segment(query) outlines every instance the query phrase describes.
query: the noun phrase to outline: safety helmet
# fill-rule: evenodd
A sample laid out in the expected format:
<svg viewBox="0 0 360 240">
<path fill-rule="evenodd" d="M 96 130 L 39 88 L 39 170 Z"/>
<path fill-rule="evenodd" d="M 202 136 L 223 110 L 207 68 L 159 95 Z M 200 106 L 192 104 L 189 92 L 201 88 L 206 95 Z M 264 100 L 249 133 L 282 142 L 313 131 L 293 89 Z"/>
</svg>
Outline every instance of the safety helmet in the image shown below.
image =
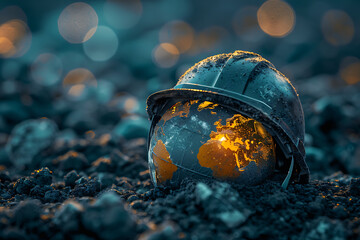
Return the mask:
<svg viewBox="0 0 360 240">
<path fill-rule="evenodd" d="M 151 124 L 148 141 L 149 155 L 149 162 L 152 179 L 156 185 L 156 168 L 163 167 L 153 163 L 154 146 L 150 142 L 159 141 L 159 136 L 155 137 L 157 129 L 165 136 L 164 129 L 169 129 L 167 134 L 173 135 L 165 139 L 167 143 L 162 142 L 157 148 L 165 157 L 161 158 L 167 166 L 176 165 L 168 177 L 175 181 L 181 180 L 184 176 L 188 175 L 192 177 L 210 175 L 206 170 L 202 171 L 203 165 L 196 163 L 200 159 L 190 159 L 184 152 L 195 152 L 190 143 L 193 140 L 189 136 L 186 141 L 180 142 L 184 131 L 193 131 L 194 137 L 197 131 L 194 126 L 184 126 L 185 122 L 178 124 L 174 122 L 167 127 L 163 125 L 169 118 L 163 117 L 170 112 L 178 115 L 182 121 L 186 119 L 180 114 L 188 114 L 186 107 L 197 101 L 197 110 L 200 104 L 217 104 L 221 106 L 220 112 L 225 115 L 232 111 L 235 114 L 240 114 L 245 119 L 253 120 L 255 125 L 261 126 L 274 138 L 276 157 L 276 169 L 281 172 L 288 172 L 285 187 L 290 179 L 300 183 L 307 183 L 309 179 L 309 170 L 305 161 L 305 152 L 304 143 L 305 127 L 303 109 L 297 93 L 291 82 L 268 61 L 255 53 L 243 51 L 236 51 L 233 53 L 216 55 L 205 59 L 196 64 L 185 72 L 180 78 L 174 88 L 157 92 L 149 96 L 147 100 L 147 110 Z M 266 175 L 264 171 L 273 167 L 271 163 L 261 170 L 251 174 L 252 169 L 248 175 L 245 170 L 243 176 L 250 178 L 260 173 Z M 203 116 L 196 116 L 205 120 L 210 118 L 212 112 Z M 164 146 L 171 141 L 172 154 Z M 179 113 L 174 110 L 176 104 L 182 109 Z M 258 183 L 259 178 L 254 178 L 250 183 Z M 179 125 L 176 131 L 170 126 L 175 124 Z M 173 158 L 180 158 L 175 161 L 170 160 Z M 180 174 L 173 173 L 178 169 Z M 206 142 L 202 136 L 202 143 Z M 182 146 L 188 144 L 189 148 Z"/>
</svg>

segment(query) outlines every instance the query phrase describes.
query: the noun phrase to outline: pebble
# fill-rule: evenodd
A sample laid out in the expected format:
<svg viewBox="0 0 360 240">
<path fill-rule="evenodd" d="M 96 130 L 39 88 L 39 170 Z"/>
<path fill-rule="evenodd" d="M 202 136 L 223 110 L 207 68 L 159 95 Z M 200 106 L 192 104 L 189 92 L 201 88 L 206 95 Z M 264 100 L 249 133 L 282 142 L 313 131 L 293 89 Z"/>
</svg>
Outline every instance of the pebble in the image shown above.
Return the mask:
<svg viewBox="0 0 360 240">
<path fill-rule="evenodd" d="M 74 187 L 75 186 L 75 182 L 78 178 L 79 180 L 79 176 L 75 170 L 73 170 L 69 172 L 64 176 L 65 187 L 66 186 Z"/>
<path fill-rule="evenodd" d="M 35 183 L 39 185 L 51 185 L 52 181 L 52 171 L 50 171 L 47 167 L 36 170 L 30 175 L 35 179 Z"/>
<path fill-rule="evenodd" d="M 58 131 L 58 127 L 54 121 L 47 119 L 38 119 L 36 120 L 27 120 L 15 126 L 11 133 L 10 138 L 6 145 L 6 150 L 12 161 L 16 166 L 23 166 L 31 163 L 34 156 L 51 145 L 55 139 L 56 135 Z"/>
<path fill-rule="evenodd" d="M 98 172 L 115 172 L 116 168 L 116 166 L 114 162 L 108 157 L 101 157 L 92 163 L 92 167 L 93 166 L 95 171 Z"/>
<path fill-rule="evenodd" d="M 46 192 L 44 197 L 44 201 L 46 202 L 50 202 L 52 203 L 62 201 L 63 199 L 62 193 L 58 190 L 50 190 Z"/>
<path fill-rule="evenodd" d="M 136 200 L 130 203 L 130 207 L 135 210 L 144 210 L 145 208 L 144 201 L 142 200 Z"/>
<path fill-rule="evenodd" d="M 200 202 L 204 201 L 210 197 L 213 193 L 213 192 L 210 187 L 209 187 L 205 184 L 200 182 L 196 185 L 196 189 L 195 192 L 197 201 Z"/>
<path fill-rule="evenodd" d="M 0 182 L 10 182 L 11 180 L 9 176 L 9 172 L 5 171 L 0 171 Z"/>
<path fill-rule="evenodd" d="M 17 180 L 14 186 L 15 191 L 20 194 L 29 194 L 31 188 L 32 189 L 35 185 L 35 184 L 33 180 L 29 177 L 21 177 L 21 178 Z"/>
<path fill-rule="evenodd" d="M 322 216 L 315 219 L 307 223 L 300 236 L 300 239 L 334 239 L 338 240 L 347 238 L 347 233 L 341 221 L 335 220 L 330 219 Z"/>
<path fill-rule="evenodd" d="M 75 201 L 70 200 L 65 202 L 64 202 L 60 208 L 56 213 L 53 219 L 54 224 L 58 225 L 64 233 L 71 232 L 76 232 L 79 228 L 81 223 L 80 220 L 80 213 L 84 211 L 84 207 L 82 205 Z"/>
<path fill-rule="evenodd" d="M 84 227 L 89 231 L 94 233 L 99 238 L 107 240 L 113 240 L 118 239 L 120 235 L 122 239 L 134 239 L 136 231 L 135 228 L 135 223 L 131 216 L 125 209 L 122 201 L 119 196 L 112 192 L 102 194 L 97 201 L 92 205 L 87 208 L 82 214 L 82 222 Z"/>
<path fill-rule="evenodd" d="M 350 194 L 356 196 L 360 196 L 360 178 L 354 178 L 352 179 L 351 180 L 349 190 Z"/>
<path fill-rule="evenodd" d="M 22 226 L 38 220 L 42 211 L 41 206 L 41 204 L 39 200 L 26 200 L 24 201 L 19 203 L 14 210 L 14 217 L 15 221 L 18 226 Z"/>
<path fill-rule="evenodd" d="M 60 169 L 66 172 L 68 171 L 75 170 L 82 170 L 86 168 L 89 164 L 87 159 L 84 154 L 73 151 L 69 151 L 69 152 L 62 156 L 58 157 L 55 161 L 57 163 L 59 163 L 59 169 Z"/>
</svg>

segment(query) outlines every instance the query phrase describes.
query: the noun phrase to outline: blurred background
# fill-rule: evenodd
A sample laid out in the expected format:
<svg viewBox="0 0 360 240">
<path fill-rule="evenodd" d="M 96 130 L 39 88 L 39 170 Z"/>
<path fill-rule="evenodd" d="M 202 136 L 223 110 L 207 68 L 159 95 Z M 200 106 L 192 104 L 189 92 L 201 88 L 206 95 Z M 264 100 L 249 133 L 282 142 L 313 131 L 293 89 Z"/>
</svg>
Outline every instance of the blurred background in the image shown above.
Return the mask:
<svg viewBox="0 0 360 240">
<path fill-rule="evenodd" d="M 145 109 L 147 96 L 156 91 L 172 87 L 183 73 L 195 63 L 209 56 L 241 50 L 257 52 L 270 61 L 293 82 L 301 98 L 306 118 L 306 142 L 307 158 L 313 178 L 321 178 L 340 171 L 347 174 L 360 175 L 360 59 L 360 16 L 358 12 L 360 1 L 321 0 L 291 1 L 270 0 L 266 1 L 236 0 L 219 1 L 211 0 L 157 0 L 57 1 L 40 0 L 34 1 L 13 1 L 2 0 L 0 4 L 0 165 L 12 166 L 8 141 L 15 126 L 29 119 L 47 118 L 55 121 L 59 129 L 56 135 L 56 141 L 69 142 L 83 138 L 96 138 L 108 132 L 112 140 L 146 137 L 149 125 Z"/>
</svg>

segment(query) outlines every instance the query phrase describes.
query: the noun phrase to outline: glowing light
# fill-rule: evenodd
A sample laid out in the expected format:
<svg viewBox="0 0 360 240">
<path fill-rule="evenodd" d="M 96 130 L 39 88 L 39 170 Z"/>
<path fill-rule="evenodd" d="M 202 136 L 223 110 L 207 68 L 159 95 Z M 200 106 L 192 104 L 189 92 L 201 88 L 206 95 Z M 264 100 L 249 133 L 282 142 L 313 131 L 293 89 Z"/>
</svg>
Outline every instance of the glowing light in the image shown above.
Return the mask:
<svg viewBox="0 0 360 240">
<path fill-rule="evenodd" d="M 94 76 L 90 71 L 84 68 L 78 68 L 69 72 L 66 76 L 63 81 L 63 86 L 69 86 L 77 84 L 83 84 L 96 86 L 97 84 L 96 78 Z"/>
<path fill-rule="evenodd" d="M 103 26 L 99 26 L 96 32 L 92 38 L 88 41 L 83 44 L 83 48 L 86 55 L 91 59 L 95 61 L 105 61 L 111 58 L 115 53 L 118 47 L 118 39 L 116 35 L 113 30 L 107 27 Z"/>
<path fill-rule="evenodd" d="M 264 35 L 262 31 L 260 30 L 257 19 L 257 8 L 254 6 L 248 6 L 238 10 L 234 16 L 232 23 L 234 29 L 238 37 L 246 41 L 250 41 L 255 42 L 260 40 Z"/>
<path fill-rule="evenodd" d="M 341 76 L 344 81 L 348 84 L 355 84 L 359 82 L 360 82 L 360 63 L 359 61 L 346 66 L 345 68 L 341 70 Z"/>
<path fill-rule="evenodd" d="M 3 37 L 0 37 L 0 54 L 2 55 L 6 55 L 4 54 L 11 52 L 9 51 L 13 51 L 14 47 L 13 43 L 7 38 Z"/>
<path fill-rule="evenodd" d="M 194 31 L 192 27 L 184 21 L 178 21 L 173 21 L 166 24 L 162 27 L 159 33 L 159 38 L 160 42 L 165 43 L 170 43 L 176 46 L 180 53 L 186 52 L 186 51 L 190 49 L 193 43 L 194 39 Z"/>
<path fill-rule="evenodd" d="M 195 53 L 202 50 L 207 51 L 213 48 L 228 34 L 227 30 L 222 27 L 218 26 L 214 26 L 207 28 L 199 33 L 196 37 L 195 40 L 194 48 L 192 50 L 193 53 Z"/>
<path fill-rule="evenodd" d="M 56 56 L 53 54 L 49 53 L 45 53 L 38 56 L 33 63 L 31 67 L 31 75 L 34 80 L 38 83 L 42 85 L 49 86 L 56 84 L 60 79 L 62 72 L 62 63 L 60 59 Z"/>
<path fill-rule="evenodd" d="M 226 119 L 226 124 L 222 125 L 220 119 L 214 123 L 217 130 L 216 132 L 212 131 L 209 140 L 199 148 L 198 159 L 201 166 L 209 168 L 213 170 L 213 176 L 220 178 L 237 178 L 247 165 L 254 161 L 258 166 L 269 160 L 275 158 L 274 143 L 270 134 L 266 132 L 261 123 L 249 118 L 247 118 L 239 114 L 235 114 L 232 118 Z M 258 130 L 259 126 L 265 134 L 263 137 Z"/>
<path fill-rule="evenodd" d="M 200 43 L 203 49 L 211 48 L 215 46 L 223 37 L 227 35 L 228 31 L 227 33 L 226 29 L 218 26 L 214 26 L 210 27 L 201 32 L 198 37 Z"/>
<path fill-rule="evenodd" d="M 129 97 L 129 98 L 125 100 L 124 107 L 127 112 L 134 112 L 134 110 L 137 110 L 139 106 L 139 104 L 136 98 L 134 97 Z"/>
<path fill-rule="evenodd" d="M 349 15 L 345 12 L 340 10 L 328 10 L 324 15 L 322 19 L 322 31 L 326 41 L 335 46 L 344 45 L 348 44 L 353 39 L 354 33 L 354 24 L 352 20 Z"/>
<path fill-rule="evenodd" d="M 81 43 L 85 42 L 91 38 L 96 31 L 98 23 L 98 17 L 94 9 L 89 5 L 82 2 L 78 2 L 68 5 L 62 12 L 59 17 L 58 22 L 58 27 L 60 33 L 64 39 L 71 43 Z"/>
<path fill-rule="evenodd" d="M 113 27 L 117 29 L 128 29 L 134 26 L 139 20 L 141 16 L 142 12 L 142 4 L 140 0 L 107 0 L 104 6 L 104 15 L 107 22 Z"/>
<path fill-rule="evenodd" d="M 68 89 L 68 93 L 70 96 L 77 97 L 81 96 L 87 87 L 91 86 L 95 87 L 97 86 L 97 82 L 94 76 L 89 70 L 82 68 L 78 68 L 69 72 L 66 76 L 63 81 L 63 86 Z"/>
<path fill-rule="evenodd" d="M 169 68 L 173 66 L 177 63 L 179 56 L 179 51 L 176 47 L 175 45 L 168 43 L 163 43 L 159 45 L 158 45 L 153 52 L 153 59 L 156 64 L 160 67 L 165 68 Z"/>
<path fill-rule="evenodd" d="M 90 130 L 86 132 L 85 131 L 86 136 L 92 139 L 94 139 L 96 135 L 94 131 Z"/>
<path fill-rule="evenodd" d="M 261 29 L 266 33 L 271 36 L 276 37 L 283 37 L 289 34 L 292 30 L 294 26 L 295 22 L 295 14 L 291 6 L 285 2 L 280 0 L 268 0 L 258 9 L 257 16 L 258 22 Z"/>
<path fill-rule="evenodd" d="M 83 84 L 77 84 L 73 86 L 69 89 L 68 94 L 74 96 L 80 96 L 83 92 L 85 88 L 85 85 Z"/>
<path fill-rule="evenodd" d="M 31 33 L 26 23 L 21 20 L 14 19 L 4 23 L 4 24 L 0 25 L 0 56 L 4 58 L 19 57 L 23 55 L 27 52 L 30 47 L 31 43 Z"/>
</svg>

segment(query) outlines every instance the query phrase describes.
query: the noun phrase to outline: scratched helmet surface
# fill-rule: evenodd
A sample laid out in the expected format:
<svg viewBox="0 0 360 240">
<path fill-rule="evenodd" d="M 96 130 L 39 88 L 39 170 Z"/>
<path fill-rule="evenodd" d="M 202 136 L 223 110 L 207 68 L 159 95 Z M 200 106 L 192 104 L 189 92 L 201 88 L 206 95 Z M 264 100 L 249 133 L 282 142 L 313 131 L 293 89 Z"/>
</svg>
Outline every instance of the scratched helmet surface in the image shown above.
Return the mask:
<svg viewBox="0 0 360 240">
<path fill-rule="evenodd" d="M 223 171 L 235 177 L 228 177 L 240 182 L 255 184 L 266 178 L 274 169 L 285 172 L 289 167 L 292 157 L 295 163 L 293 174 L 293 181 L 304 183 L 309 182 L 309 171 L 305 161 L 304 136 L 305 127 L 303 110 L 297 92 L 288 79 L 282 74 L 268 61 L 257 54 L 243 51 L 236 51 L 233 53 L 216 55 L 205 59 L 192 67 L 181 77 L 174 88 L 152 94 L 147 101 L 147 109 L 151 123 L 151 127 L 148 140 L 149 154 L 149 162 L 152 178 L 155 184 L 166 182 L 177 182 L 186 177 L 210 177 L 219 178 L 215 171 Z M 208 141 L 215 141 L 218 134 L 234 122 L 241 122 L 239 129 L 243 128 L 251 122 L 252 127 L 246 128 L 252 135 L 243 136 L 243 133 L 237 133 L 237 137 L 244 138 L 235 145 L 245 147 L 245 150 L 235 150 L 241 158 L 242 165 L 236 162 L 236 158 L 227 156 L 222 158 L 224 162 L 218 162 L 220 158 L 215 150 L 218 145 L 213 143 L 211 149 Z M 256 140 L 261 140 L 263 144 L 246 151 L 246 140 Z M 218 105 L 213 109 L 206 109 L 198 111 L 199 105 L 209 102 Z M 218 165 L 230 164 L 240 173 L 231 173 Z M 198 118 L 212 126 L 207 130 L 203 130 L 197 123 L 201 120 L 191 121 Z M 226 139 L 235 140 L 232 136 L 230 132 Z M 264 134 L 259 134 L 260 125 L 263 130 Z M 255 160 L 257 156 L 264 161 Z M 204 164 L 205 158 L 209 161 Z M 234 120 L 238 115 L 240 119 Z M 174 117 L 169 118 L 173 113 Z"/>
</svg>

